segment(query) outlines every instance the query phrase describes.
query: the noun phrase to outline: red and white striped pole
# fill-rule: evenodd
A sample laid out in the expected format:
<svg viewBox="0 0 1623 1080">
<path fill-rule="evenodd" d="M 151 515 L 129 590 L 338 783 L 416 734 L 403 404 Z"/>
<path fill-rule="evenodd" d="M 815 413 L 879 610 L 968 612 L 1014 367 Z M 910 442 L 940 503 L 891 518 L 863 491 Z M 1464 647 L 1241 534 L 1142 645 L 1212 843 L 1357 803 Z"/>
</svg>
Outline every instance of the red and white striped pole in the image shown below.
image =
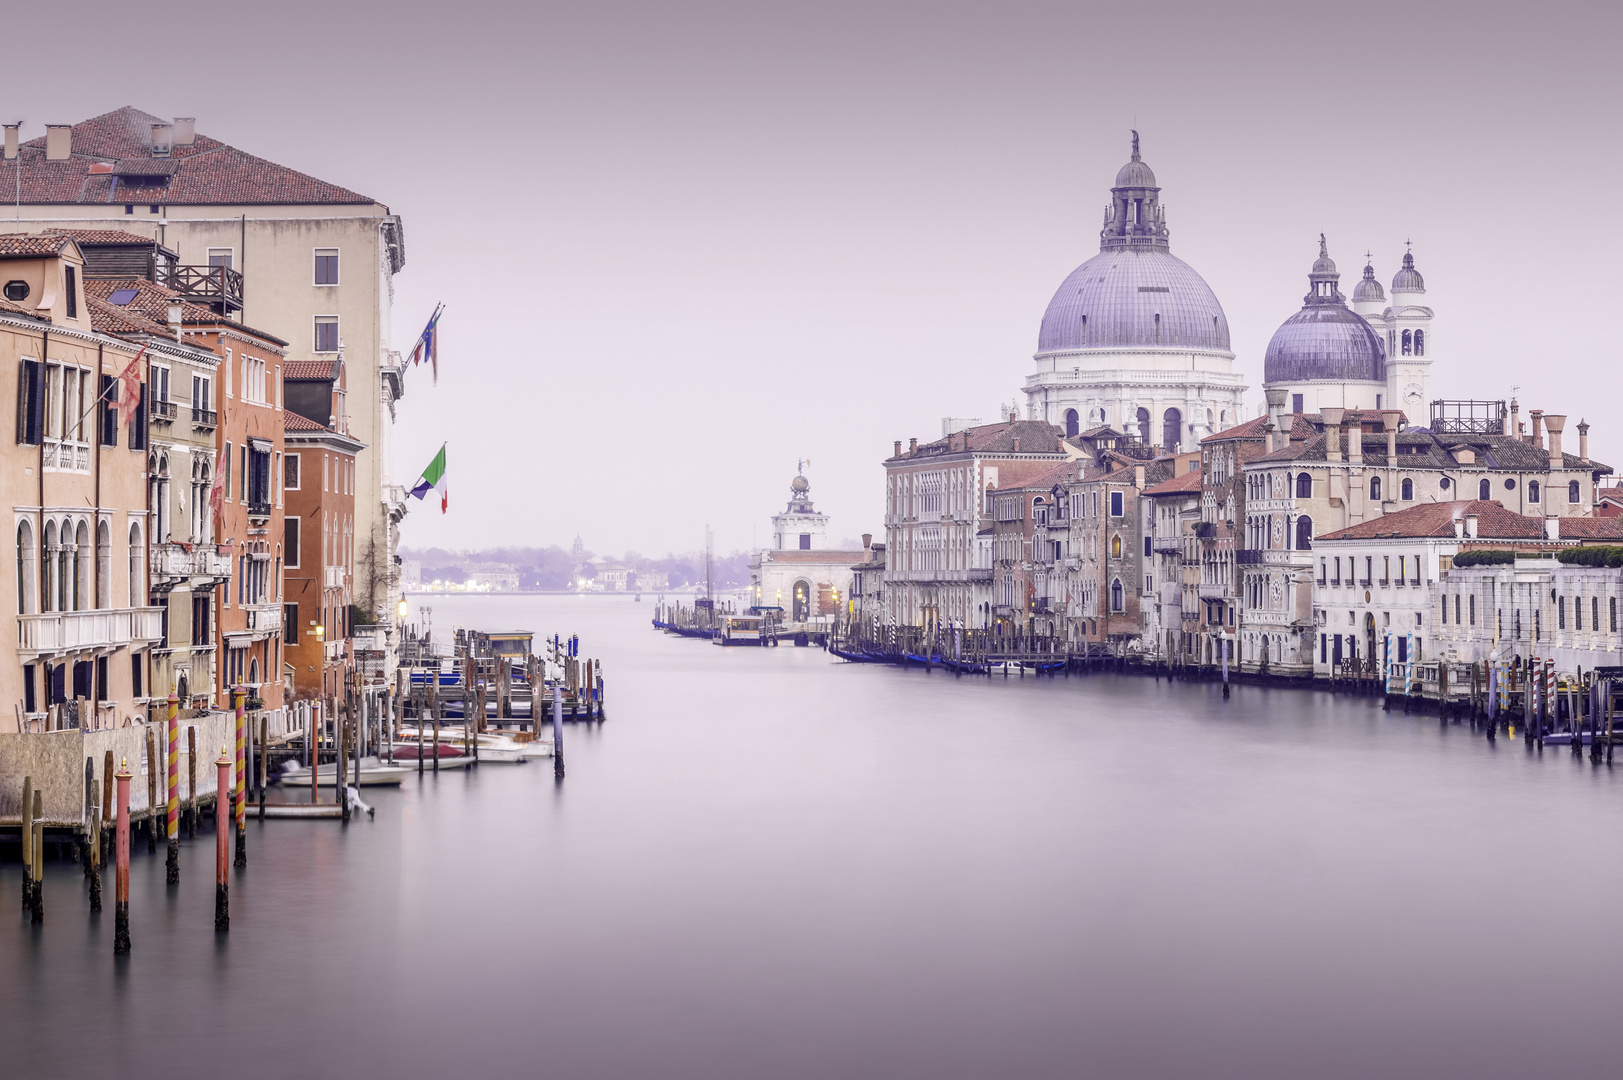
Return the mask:
<svg viewBox="0 0 1623 1080">
<path fill-rule="evenodd" d="M 233 763 L 226 746 L 222 745 L 221 756 L 216 760 L 217 775 L 216 824 L 217 844 L 215 927 L 217 932 L 229 932 L 228 857 L 228 834 L 230 827 L 230 819 L 228 795 L 231 785 L 231 771 Z"/>
<path fill-rule="evenodd" d="M 126 757 L 115 774 L 116 794 L 115 915 L 114 953 L 119 954 L 129 953 L 131 946 L 129 928 L 129 879 L 130 833 L 129 798 L 131 775 Z"/>
<path fill-rule="evenodd" d="M 178 854 L 179 850 L 178 826 L 179 814 L 178 777 L 178 699 L 172 688 L 167 700 L 167 777 L 166 836 L 167 840 L 166 879 L 167 884 L 179 884 Z"/>
<path fill-rule="evenodd" d="M 233 794 L 235 829 L 236 833 L 235 866 L 244 868 L 247 862 L 245 844 L 245 713 L 246 690 L 238 686 L 234 689 L 235 721 L 235 781 Z"/>
</svg>

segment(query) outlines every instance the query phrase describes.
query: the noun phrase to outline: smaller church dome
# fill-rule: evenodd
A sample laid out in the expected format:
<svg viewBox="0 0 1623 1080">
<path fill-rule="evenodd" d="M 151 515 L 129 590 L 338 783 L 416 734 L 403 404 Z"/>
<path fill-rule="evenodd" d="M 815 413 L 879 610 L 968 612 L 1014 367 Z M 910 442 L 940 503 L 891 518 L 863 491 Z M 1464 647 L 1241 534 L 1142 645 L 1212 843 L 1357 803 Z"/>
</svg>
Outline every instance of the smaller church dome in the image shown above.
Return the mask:
<svg viewBox="0 0 1623 1080">
<path fill-rule="evenodd" d="M 1372 264 L 1366 264 L 1363 273 L 1363 279 L 1355 286 L 1352 296 L 1353 302 L 1384 302 L 1385 298 L 1382 286 L 1375 277 Z"/>
<path fill-rule="evenodd" d="M 1334 275 L 1339 276 L 1335 262 L 1327 255 L 1324 239 L 1321 233 L 1321 253 L 1312 265 L 1311 274 L 1316 275 Z"/>
<path fill-rule="evenodd" d="M 1414 293 L 1424 293 L 1425 289 L 1423 277 L 1415 268 L 1412 253 L 1406 252 L 1404 256 L 1402 269 L 1396 274 L 1392 282 L 1391 289 L 1394 294 L 1401 292 Z"/>
<path fill-rule="evenodd" d="M 803 494 L 809 490 L 809 483 L 804 476 L 798 475 L 791 481 L 791 490 L 797 494 Z"/>
<path fill-rule="evenodd" d="M 1135 130 L 1132 134 L 1132 149 L 1130 161 L 1119 170 L 1113 187 L 1120 188 L 1153 188 L 1157 187 L 1155 175 L 1148 165 L 1141 160 L 1138 134 Z"/>
</svg>

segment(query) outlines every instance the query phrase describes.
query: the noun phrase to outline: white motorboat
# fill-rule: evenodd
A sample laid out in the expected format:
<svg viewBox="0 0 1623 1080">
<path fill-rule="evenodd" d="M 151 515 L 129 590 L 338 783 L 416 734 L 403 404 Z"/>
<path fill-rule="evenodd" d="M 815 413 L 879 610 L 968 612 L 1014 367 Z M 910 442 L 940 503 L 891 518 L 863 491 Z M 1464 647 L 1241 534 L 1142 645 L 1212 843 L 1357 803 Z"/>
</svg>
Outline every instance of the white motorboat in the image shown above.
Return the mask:
<svg viewBox="0 0 1623 1080">
<path fill-rule="evenodd" d="M 410 770 L 398 765 L 391 766 L 371 756 L 361 759 L 358 786 L 399 786 Z M 299 763 L 292 763 L 284 768 L 280 774 L 284 784 L 296 786 L 300 783 L 308 785 L 310 781 L 310 768 Z M 334 786 L 336 763 L 326 762 L 317 767 L 316 783 L 321 786 Z M 352 785 L 357 783 L 352 766 L 346 769 L 346 782 Z"/>
</svg>

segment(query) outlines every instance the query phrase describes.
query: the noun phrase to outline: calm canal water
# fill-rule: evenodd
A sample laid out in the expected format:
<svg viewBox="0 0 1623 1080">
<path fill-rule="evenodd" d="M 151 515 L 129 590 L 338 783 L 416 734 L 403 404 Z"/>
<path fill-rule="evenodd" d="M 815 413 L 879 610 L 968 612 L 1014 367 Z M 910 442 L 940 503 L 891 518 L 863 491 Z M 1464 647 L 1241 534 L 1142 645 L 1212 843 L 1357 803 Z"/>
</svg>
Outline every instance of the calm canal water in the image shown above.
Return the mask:
<svg viewBox="0 0 1623 1080">
<path fill-rule="evenodd" d="M 1473 1076 L 1596 1075 L 1616 1067 L 1611 1025 L 1623 996 L 1623 963 L 1607 930 L 1623 886 L 1617 831 L 1623 774 L 1422 719 L 1319 693 L 1167 684 L 1139 678 L 975 679 L 838 664 L 817 649 L 729 650 L 651 632 L 652 603 L 560 597 L 435 599 L 434 624 L 577 632 L 611 678 L 610 721 L 566 730 L 567 782 L 555 788 L 549 763 L 486 767 L 367 795 L 378 815 L 354 824 L 249 821 L 250 867 L 235 877 L 230 938 L 212 933 L 212 834 L 183 848 L 183 885 L 166 889 L 162 857 L 137 856 L 132 869 L 132 956 L 114 962 L 111 909 L 89 917 L 78 869 L 47 864 L 46 923 L 35 929 L 20 916 L 20 867 L 1 864 L 0 1055 L 6 1076 L 219 1072 L 234 1077 L 336 1076 L 781 1077 Z"/>
</svg>

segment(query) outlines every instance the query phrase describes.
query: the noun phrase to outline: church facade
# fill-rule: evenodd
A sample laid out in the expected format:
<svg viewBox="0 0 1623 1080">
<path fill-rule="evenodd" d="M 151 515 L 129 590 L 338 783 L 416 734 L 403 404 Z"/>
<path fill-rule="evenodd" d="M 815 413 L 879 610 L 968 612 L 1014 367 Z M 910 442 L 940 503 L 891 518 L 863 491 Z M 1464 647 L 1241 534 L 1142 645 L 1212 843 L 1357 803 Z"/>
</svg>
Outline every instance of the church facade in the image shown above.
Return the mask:
<svg viewBox="0 0 1623 1080">
<path fill-rule="evenodd" d="M 809 481 L 799 473 L 790 484 L 791 497 L 784 511 L 772 516 L 773 547 L 754 552 L 749 560 L 751 602 L 758 608 L 781 608 L 784 621 L 797 625 L 818 617 L 836 617 L 848 603 L 854 574 L 852 565 L 869 559 L 868 551 L 830 548 L 827 539 L 828 516 L 817 511 L 809 496 Z"/>
</svg>

